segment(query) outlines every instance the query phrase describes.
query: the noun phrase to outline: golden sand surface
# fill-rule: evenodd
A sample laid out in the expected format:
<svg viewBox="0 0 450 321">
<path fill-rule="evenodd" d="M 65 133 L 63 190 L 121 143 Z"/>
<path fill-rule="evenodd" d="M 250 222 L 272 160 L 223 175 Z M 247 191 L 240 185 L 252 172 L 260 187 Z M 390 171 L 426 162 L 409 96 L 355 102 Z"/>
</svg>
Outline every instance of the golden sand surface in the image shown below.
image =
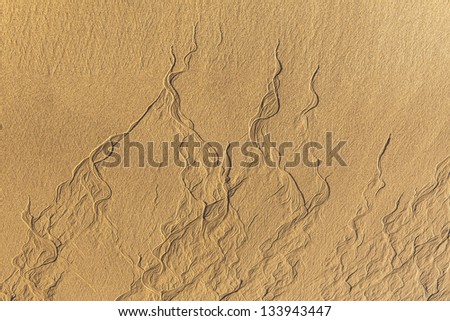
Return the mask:
<svg viewBox="0 0 450 321">
<path fill-rule="evenodd" d="M 450 5 L 448 1 L 140 1 L 83 1 L 7 0 L 3 3 L 1 79 L 2 102 L 1 129 L 2 134 L 0 296 L 2 300 L 450 300 L 450 52 Z M 247 144 L 258 161 L 250 164 L 238 147 Z M 149 156 L 162 160 L 165 141 L 169 149 L 167 164 L 151 164 Z M 267 152 L 263 143 L 268 136 L 278 144 Z M 171 149 L 176 136 L 187 144 Z M 289 141 L 295 147 L 282 151 L 280 143 Z M 202 148 L 188 150 L 189 138 Z M 214 161 L 205 163 L 205 150 Z M 292 166 L 296 154 L 302 159 Z"/>
</svg>

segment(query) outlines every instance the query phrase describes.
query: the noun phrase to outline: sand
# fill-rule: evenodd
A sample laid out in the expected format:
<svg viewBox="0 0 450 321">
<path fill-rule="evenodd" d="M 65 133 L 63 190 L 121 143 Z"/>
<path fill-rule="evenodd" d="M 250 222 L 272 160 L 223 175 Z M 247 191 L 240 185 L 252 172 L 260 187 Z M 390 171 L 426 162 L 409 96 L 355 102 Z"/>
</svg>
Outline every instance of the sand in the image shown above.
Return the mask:
<svg viewBox="0 0 450 321">
<path fill-rule="evenodd" d="M 3 8 L 2 92 L 2 148 L 0 297 L 5 300 L 450 300 L 450 127 L 449 26 L 450 13 L 448 1 L 389 2 L 311 1 L 30 1 L 5 1 Z M 207 147 L 190 152 L 182 148 L 177 162 L 170 144 L 176 136 Z M 166 164 L 149 164 L 149 143 L 154 145 L 154 158 L 161 161 L 166 141 L 169 153 Z M 246 156 L 238 148 L 248 142 L 259 161 L 245 165 Z M 267 136 L 278 145 L 266 153 L 261 143 Z M 281 142 L 291 142 L 294 147 L 280 153 Z M 213 160 L 208 166 L 203 159 L 208 147 Z M 292 165 L 295 152 L 303 159 Z M 303 152 L 310 143 L 306 160 Z"/>
</svg>

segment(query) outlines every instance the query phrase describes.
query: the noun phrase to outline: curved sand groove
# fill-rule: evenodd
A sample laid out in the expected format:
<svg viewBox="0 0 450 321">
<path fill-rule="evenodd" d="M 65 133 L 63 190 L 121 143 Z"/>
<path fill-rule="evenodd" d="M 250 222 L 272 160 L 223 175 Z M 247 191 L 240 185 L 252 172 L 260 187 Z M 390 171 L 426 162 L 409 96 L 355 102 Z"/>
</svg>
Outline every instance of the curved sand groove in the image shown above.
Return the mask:
<svg viewBox="0 0 450 321">
<path fill-rule="evenodd" d="M 270 280 L 271 284 L 261 284 L 252 279 L 253 270 L 247 275 L 243 275 L 238 267 L 241 259 L 238 253 L 242 244 L 247 238 L 246 229 L 231 201 L 232 197 L 243 181 L 238 179 L 232 184 L 230 176 L 231 167 L 213 168 L 195 168 L 188 165 L 180 172 L 185 189 L 177 213 L 175 221 L 167 224 L 164 228 L 165 241 L 152 251 L 154 256 L 139 282 L 135 282 L 132 290 L 117 299 L 161 299 L 165 300 L 189 298 L 206 299 L 213 297 L 223 300 L 232 299 L 236 297 L 250 299 L 257 293 L 266 291 L 263 298 L 267 298 L 271 288 L 280 289 L 283 282 Z M 260 106 L 259 114 L 252 120 L 249 133 L 251 139 L 261 139 L 265 133 L 265 122 L 279 111 L 278 91 L 279 83 L 278 76 L 281 71 L 281 63 L 276 55 L 278 67 Z M 168 97 L 165 102 L 171 104 L 168 108 L 172 117 L 179 125 L 179 132 L 184 136 L 192 135 L 199 141 L 203 142 L 202 138 L 193 128 L 192 122 L 185 116 L 181 114 L 180 98 L 173 84 L 175 77 L 171 77 L 171 70 L 165 80 Z M 320 192 L 310 202 L 311 211 L 315 211 L 329 197 L 329 186 L 324 178 Z M 305 203 L 303 196 L 296 185 L 297 201 L 288 195 L 287 200 L 295 207 L 300 207 L 292 203 Z M 296 184 L 295 180 L 284 169 L 280 172 L 287 184 Z M 261 261 L 255 266 L 260 267 L 270 259 L 262 250 Z M 212 180 L 219 182 L 214 187 L 204 188 Z M 310 221 L 303 228 L 304 232 L 312 225 Z M 285 270 L 278 277 L 278 279 L 286 277 Z M 286 225 L 285 230 L 279 234 L 286 234 L 289 229 Z M 273 255 L 273 261 L 279 260 L 279 256 Z M 294 256 L 293 249 L 288 254 Z M 279 265 L 278 270 L 286 268 Z M 199 155 L 193 155 L 195 160 Z M 231 163 L 230 157 L 226 163 Z M 255 292 L 254 286 L 259 287 Z M 290 239 L 291 244 L 296 243 Z M 186 160 L 188 156 L 183 154 Z"/>
<path fill-rule="evenodd" d="M 322 183 L 317 194 L 306 204 L 304 196 L 293 176 L 286 170 L 283 159 L 277 149 L 273 148 L 271 152 L 271 159 L 275 160 L 276 166 L 273 170 L 277 175 L 280 187 L 276 193 L 282 203 L 288 204 L 289 217 L 278 226 L 274 235 L 270 235 L 259 247 L 260 259 L 248 272 L 248 276 L 241 285 L 241 293 L 236 292 L 232 298 L 273 300 L 280 296 L 286 287 L 291 284 L 297 274 L 297 270 L 302 252 L 306 247 L 310 239 L 308 231 L 312 227 L 318 208 L 329 198 L 329 185 L 316 168 L 316 175 L 321 178 Z M 263 98 L 256 114 L 251 121 L 249 127 L 249 137 L 251 141 L 262 142 L 267 133 L 267 122 L 280 111 L 280 104 L 278 96 L 278 90 L 280 85 L 279 76 L 282 70 L 281 62 L 278 57 L 278 45 L 275 52 L 277 67 L 272 80 L 268 83 L 267 93 Z M 307 118 L 307 114 L 318 105 L 318 96 L 314 89 L 313 84 L 317 71 L 317 69 L 312 78 L 310 88 L 313 93 L 312 101 L 301 113 L 302 119 Z M 263 153 L 262 148 L 259 149 Z"/>
<path fill-rule="evenodd" d="M 117 300 L 134 299 L 209 299 L 228 300 L 237 298 L 244 299 L 276 299 L 295 278 L 301 250 L 306 248 L 310 238 L 309 234 L 319 208 L 329 197 L 329 185 L 316 168 L 316 174 L 320 181 L 318 192 L 307 202 L 292 175 L 286 171 L 283 161 L 277 150 L 273 151 L 277 166 L 273 170 L 281 188 L 275 193 L 281 203 L 288 205 L 289 217 L 280 224 L 273 235 L 267 235 L 263 243 L 259 245 L 259 257 L 256 262 L 247 261 L 240 251 L 243 244 L 249 240 L 247 229 L 233 203 L 233 197 L 246 179 L 242 172 L 232 176 L 231 156 L 226 149 L 226 162 L 220 167 L 191 166 L 193 160 L 201 163 L 200 154 L 189 155 L 182 149 L 181 154 L 188 163 L 180 172 L 181 186 L 184 186 L 174 220 L 164 224 L 159 228 L 165 240 L 157 246 L 149 249 L 150 258 L 141 255 L 136 263 L 123 249 L 117 228 L 105 211 L 105 207 L 113 192 L 107 182 L 103 179 L 102 166 L 120 142 L 145 120 L 151 110 L 167 114 L 171 125 L 186 139 L 190 134 L 199 142 L 205 143 L 194 127 L 192 121 L 182 113 L 180 96 L 174 85 L 175 80 L 183 73 L 189 70 L 191 56 L 197 49 L 194 27 L 193 45 L 183 60 L 184 68 L 174 72 L 177 60 L 172 48 L 171 55 L 171 66 L 164 79 L 164 86 L 158 97 L 126 132 L 111 137 L 96 149 L 74 169 L 72 178 L 58 187 L 54 204 L 35 217 L 27 209 L 22 217 L 29 227 L 29 238 L 19 256 L 14 260 L 15 270 L 1 287 L 4 298 L 10 300 L 51 300 L 66 272 L 70 270 L 71 254 L 78 251 L 75 241 L 83 234 L 91 234 L 97 239 L 110 243 L 114 249 L 130 266 L 133 276 L 129 291 L 119 296 Z M 278 96 L 279 81 L 278 77 L 282 69 L 276 48 L 277 69 L 262 100 L 259 111 L 250 124 L 249 137 L 254 141 L 261 141 L 267 131 L 267 121 L 278 113 L 280 107 Z M 311 84 L 311 89 L 314 95 L 312 102 L 302 113 L 302 117 L 318 105 L 318 96 Z M 251 264 L 251 269 L 243 269 L 240 263 Z M 264 276 L 261 281 L 256 275 L 261 272 Z"/>
<path fill-rule="evenodd" d="M 21 216 L 29 228 L 28 239 L 24 245 L 21 252 L 13 261 L 16 270 L 0 285 L 2 297 L 8 300 L 51 300 L 64 273 L 67 268 L 67 260 L 75 249 L 72 244 L 82 233 L 107 234 L 107 237 L 121 255 L 128 261 L 128 257 L 122 253 L 116 228 L 108 216 L 104 214 L 105 203 L 113 195 L 110 187 L 103 178 L 101 171 L 101 163 L 110 156 L 118 142 L 122 141 L 125 136 L 129 135 L 158 103 L 165 94 L 164 88 L 154 102 L 150 104 L 142 116 L 131 125 L 126 132 L 111 137 L 91 152 L 90 156 L 79 163 L 73 171 L 71 179 L 59 185 L 56 190 L 56 195 L 54 203 L 34 217 L 30 211 L 30 204 Z"/>
<path fill-rule="evenodd" d="M 22 217 L 29 229 L 27 242 L 23 245 L 22 252 L 14 260 L 15 270 L 1 286 L 2 292 L 6 299 L 13 300 L 51 300 L 56 289 L 63 276 L 67 266 L 67 260 L 73 250 L 72 243 L 83 233 L 87 232 L 96 234 L 107 233 L 113 243 L 117 238 L 117 231 L 108 217 L 103 213 L 105 203 L 111 196 L 111 191 L 108 185 L 103 179 L 98 167 L 99 156 L 103 153 L 105 146 L 110 144 L 111 140 L 93 151 L 89 157 L 81 162 L 74 170 L 71 179 L 58 187 L 54 203 L 36 216 L 32 215 L 29 205 Z"/>
<path fill-rule="evenodd" d="M 230 202 L 231 195 L 238 189 L 238 184 L 232 184 L 229 175 L 229 169 L 216 167 L 212 168 L 205 167 L 197 168 L 193 167 L 190 162 L 200 160 L 198 154 L 189 155 L 182 151 L 182 155 L 187 162 L 181 173 L 181 178 L 184 189 L 177 212 L 176 219 L 172 222 L 167 223 L 162 230 L 165 240 L 152 251 L 153 256 L 139 281 L 133 283 L 131 290 L 117 299 L 149 298 L 166 300 L 181 297 L 187 293 L 195 293 L 195 288 L 199 282 L 203 283 L 213 292 L 208 294 L 218 298 L 236 290 L 240 282 L 236 277 L 235 265 L 239 259 L 236 253 L 238 248 L 244 237 L 242 223 Z M 194 37 L 194 47 L 184 59 L 185 67 L 181 72 L 172 72 L 176 62 L 175 56 L 172 51 L 172 66 L 165 79 L 165 101 L 169 115 L 176 125 L 180 134 L 185 138 L 192 134 L 197 141 L 204 142 L 200 135 L 194 129 L 193 123 L 181 111 L 180 97 L 173 83 L 179 74 L 189 69 L 190 56 L 197 48 Z"/>
<path fill-rule="evenodd" d="M 315 82 L 319 69 L 318 65 L 316 69 L 312 74 L 309 85 L 309 90 L 312 95 L 310 101 L 306 107 L 301 111 L 299 115 L 295 117 L 295 122 L 299 124 L 298 127 L 302 127 L 297 130 L 299 131 L 298 136 L 304 139 L 296 146 L 295 150 L 298 150 L 301 146 L 302 142 L 307 140 L 308 134 L 310 127 L 310 117 L 313 117 L 313 115 L 309 115 L 316 109 L 319 104 L 320 100 L 317 92 L 315 88 Z"/>
<path fill-rule="evenodd" d="M 403 194 L 398 198 L 392 211 L 383 217 L 380 230 L 372 239 L 364 239 L 363 226 L 358 224 L 353 225 L 356 229 L 353 235 L 337 246 L 336 253 L 329 262 L 329 273 L 332 277 L 322 285 L 322 297 L 327 300 L 401 300 L 407 298 L 411 300 L 448 300 L 450 296 L 448 289 L 448 275 L 450 263 L 447 253 L 449 248 L 450 234 L 450 157 L 448 157 L 436 167 L 434 182 L 424 187 L 407 203 L 403 202 Z M 380 173 L 377 184 L 372 184 L 372 194 L 385 186 Z M 372 209 L 374 198 L 371 202 L 367 202 L 365 208 Z M 358 219 L 365 219 L 359 215 Z M 381 166 L 379 158 L 379 171 Z"/>
</svg>

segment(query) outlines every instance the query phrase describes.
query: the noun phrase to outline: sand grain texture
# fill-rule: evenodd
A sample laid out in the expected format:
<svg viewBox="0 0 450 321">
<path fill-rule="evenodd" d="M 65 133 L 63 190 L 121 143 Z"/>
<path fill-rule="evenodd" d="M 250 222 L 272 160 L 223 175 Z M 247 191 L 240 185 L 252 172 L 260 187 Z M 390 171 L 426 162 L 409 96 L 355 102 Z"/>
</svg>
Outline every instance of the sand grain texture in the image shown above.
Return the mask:
<svg viewBox="0 0 450 321">
<path fill-rule="evenodd" d="M 3 4 L 2 97 L 2 151 L 0 293 L 2 300 L 450 300 L 450 86 L 449 67 L 450 4 L 446 1 L 391 2 L 303 1 L 31 1 L 7 1 Z M 347 166 L 326 162 L 326 150 L 315 150 L 309 158 L 323 160 L 318 167 L 288 165 L 294 150 L 284 153 L 277 147 L 270 151 L 273 166 L 260 162 L 254 166 L 243 166 L 233 143 L 262 142 L 266 134 L 278 142 L 293 142 L 297 152 L 304 143 L 314 141 L 324 144 L 330 132 L 335 142 L 346 141 L 341 154 Z M 125 141 L 155 144 L 156 160 L 162 152 L 161 142 L 172 142 L 174 135 L 204 144 L 214 141 L 223 146 L 222 162 L 216 166 L 205 166 L 201 149 L 192 154 L 181 150 L 182 168 L 171 157 L 167 166 L 140 166 L 139 147 L 132 147 L 128 165 L 109 166 L 115 154 L 126 155 Z M 253 150 L 262 160 L 265 152 L 261 145 Z"/>
</svg>

